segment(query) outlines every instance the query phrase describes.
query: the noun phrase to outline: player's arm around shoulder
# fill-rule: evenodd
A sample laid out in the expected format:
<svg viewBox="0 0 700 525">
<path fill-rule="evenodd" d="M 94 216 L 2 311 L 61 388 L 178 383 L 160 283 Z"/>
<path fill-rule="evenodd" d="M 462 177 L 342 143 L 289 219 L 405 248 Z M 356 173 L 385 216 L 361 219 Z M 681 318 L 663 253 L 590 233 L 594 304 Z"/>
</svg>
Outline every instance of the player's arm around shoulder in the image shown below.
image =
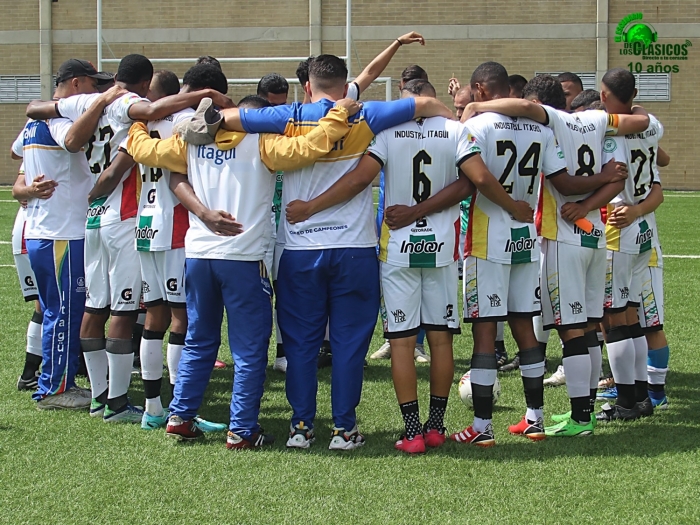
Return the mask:
<svg viewBox="0 0 700 525">
<path fill-rule="evenodd" d="M 606 135 L 624 135 L 644 132 L 649 126 L 651 122 L 648 112 L 641 106 L 633 106 L 632 114 L 608 114 Z"/>
<path fill-rule="evenodd" d="M 158 139 L 150 137 L 147 127 L 143 122 L 136 122 L 130 127 L 127 145 L 127 153 L 133 157 L 135 162 L 151 167 L 162 168 L 181 173 L 187 173 L 187 144 L 176 134 L 166 139 Z"/>
<path fill-rule="evenodd" d="M 88 203 L 90 204 L 100 197 L 111 194 L 117 186 L 125 173 L 133 168 L 135 164 L 134 160 L 124 149 L 120 148 L 115 158 L 107 168 L 103 171 L 88 195 Z"/>
</svg>

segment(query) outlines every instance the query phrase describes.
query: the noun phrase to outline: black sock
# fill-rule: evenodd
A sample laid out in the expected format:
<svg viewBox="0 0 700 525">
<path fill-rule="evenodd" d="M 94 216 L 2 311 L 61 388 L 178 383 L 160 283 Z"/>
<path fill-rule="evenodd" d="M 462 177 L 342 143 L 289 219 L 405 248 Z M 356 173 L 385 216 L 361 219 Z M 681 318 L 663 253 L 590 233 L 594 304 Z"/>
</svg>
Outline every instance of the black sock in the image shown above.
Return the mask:
<svg viewBox="0 0 700 525">
<path fill-rule="evenodd" d="M 648 390 L 654 392 L 661 392 L 661 393 L 665 392 L 665 384 L 648 384 Z"/>
<path fill-rule="evenodd" d="M 40 367 L 42 360 L 42 356 L 38 356 L 27 352 L 25 354 L 25 361 L 23 371 L 21 377 L 24 380 L 29 380 L 34 378 Z"/>
<path fill-rule="evenodd" d="M 171 398 L 171 399 L 174 398 L 174 387 L 175 385 L 171 383 L 169 383 Z"/>
<path fill-rule="evenodd" d="M 632 385 L 621 384 L 617 383 L 616 386 L 618 397 L 617 396 L 616 404 L 624 408 L 630 409 L 634 407 L 636 403 L 636 388 L 634 384 Z"/>
<path fill-rule="evenodd" d="M 570 398 L 572 410 L 571 418 L 575 421 L 581 424 L 588 424 L 590 421 L 591 405 L 589 395 L 584 397 Z"/>
<path fill-rule="evenodd" d="M 95 399 L 99 402 L 103 404 L 107 404 L 108 395 L 108 391 L 106 388 L 102 393 L 98 395 Z"/>
<path fill-rule="evenodd" d="M 590 392 L 590 401 L 591 413 L 595 413 L 595 403 L 597 396 L 597 389 L 591 389 Z"/>
<path fill-rule="evenodd" d="M 429 417 L 425 425 L 426 429 L 435 429 L 442 431 L 444 427 L 444 419 L 448 398 L 444 397 L 430 395 Z"/>
<path fill-rule="evenodd" d="M 419 416 L 419 410 L 418 401 L 417 400 L 406 403 L 399 404 L 405 425 L 406 438 L 411 439 L 422 432 Z"/>
<path fill-rule="evenodd" d="M 106 403 L 108 408 L 113 411 L 117 411 L 123 407 L 128 403 L 128 398 L 126 394 L 112 398 L 107 398 Z"/>
<path fill-rule="evenodd" d="M 635 380 L 635 397 L 637 402 L 643 402 L 648 396 L 649 398 L 648 391 L 648 385 L 647 381 L 643 381 Z"/>
<path fill-rule="evenodd" d="M 162 378 L 154 380 L 143 380 L 144 390 L 144 394 L 146 399 L 153 399 L 159 396 L 161 391 L 162 382 Z"/>
<path fill-rule="evenodd" d="M 505 353 L 506 351 L 504 340 L 496 340 L 495 343 L 495 350 L 499 352 L 500 353 Z"/>
<path fill-rule="evenodd" d="M 330 341 L 326 340 L 324 340 L 321 347 L 321 350 L 326 353 L 332 353 L 331 350 Z"/>
<path fill-rule="evenodd" d="M 276 346 L 276 358 L 280 358 L 285 357 L 284 347 L 283 344 L 279 343 Z"/>
</svg>

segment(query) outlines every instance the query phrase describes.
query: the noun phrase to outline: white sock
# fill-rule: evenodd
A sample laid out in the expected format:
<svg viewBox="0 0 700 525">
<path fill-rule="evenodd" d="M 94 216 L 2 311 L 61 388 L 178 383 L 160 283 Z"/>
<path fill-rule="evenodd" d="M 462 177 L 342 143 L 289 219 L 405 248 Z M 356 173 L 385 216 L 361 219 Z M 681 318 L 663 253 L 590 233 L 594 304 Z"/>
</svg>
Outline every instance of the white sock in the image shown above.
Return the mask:
<svg viewBox="0 0 700 525">
<path fill-rule="evenodd" d="M 105 348 L 100 350 L 85 352 L 83 353 L 90 382 L 92 397 L 96 398 L 101 394 L 107 390 L 108 360 Z"/>
<path fill-rule="evenodd" d="M 634 347 L 635 359 L 635 381 L 648 381 L 647 368 L 648 346 L 646 337 L 643 336 L 632 339 Z"/>
<path fill-rule="evenodd" d="M 615 382 L 624 385 L 635 385 L 635 349 L 632 339 L 623 339 L 615 342 L 609 342 L 606 344 L 608 351 L 608 357 Z"/>
<path fill-rule="evenodd" d="M 42 324 L 31 320 L 28 326 L 27 333 L 27 342 L 26 351 L 27 353 L 41 357 L 43 356 L 42 347 Z"/>
<path fill-rule="evenodd" d="M 543 327 L 543 323 L 542 316 L 541 315 L 533 317 L 533 327 L 536 338 L 538 342 L 546 344 L 549 338 L 549 331 L 544 331 Z"/>
<path fill-rule="evenodd" d="M 150 399 L 146 398 L 145 401 L 145 411 L 150 415 L 157 416 L 161 416 L 164 414 L 164 410 L 162 404 L 160 396 L 156 396 L 158 397 Z"/>
<path fill-rule="evenodd" d="M 140 355 L 143 380 L 157 380 L 162 378 L 163 360 L 162 349 L 163 339 L 148 339 L 142 338 L 140 346 Z"/>
<path fill-rule="evenodd" d="M 574 356 L 563 357 L 562 362 L 566 378 L 567 391 L 569 398 L 590 397 L 590 391 L 591 361 L 589 355 L 572 355 Z"/>
<path fill-rule="evenodd" d="M 534 422 L 538 420 L 539 419 L 544 417 L 544 412 L 542 408 L 535 409 L 529 408 L 528 408 L 527 407 L 525 416 L 528 421 Z"/>
<path fill-rule="evenodd" d="M 178 372 L 180 359 L 184 346 L 185 345 L 177 345 L 172 343 L 168 343 L 167 348 L 167 364 L 169 372 L 169 381 L 171 385 L 175 384 Z"/>
<path fill-rule="evenodd" d="M 475 417 L 473 421 L 472 428 L 477 432 L 484 432 L 487 428 L 492 422 L 492 420 Z"/>
<path fill-rule="evenodd" d="M 113 399 L 127 394 L 130 383 L 134 355 L 131 351 L 131 339 L 125 339 L 107 338 L 107 356 L 109 363 L 109 376 L 108 399 Z"/>
</svg>

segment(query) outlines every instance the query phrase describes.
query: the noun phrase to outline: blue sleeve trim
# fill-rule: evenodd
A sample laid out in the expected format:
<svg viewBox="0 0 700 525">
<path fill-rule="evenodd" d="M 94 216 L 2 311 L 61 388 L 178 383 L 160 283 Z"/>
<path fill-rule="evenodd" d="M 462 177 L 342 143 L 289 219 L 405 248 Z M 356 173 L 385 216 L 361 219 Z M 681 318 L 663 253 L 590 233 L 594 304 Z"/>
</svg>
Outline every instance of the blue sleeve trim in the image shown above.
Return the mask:
<svg viewBox="0 0 700 525">
<path fill-rule="evenodd" d="M 413 119 L 415 112 L 415 101 L 413 97 L 389 102 L 368 102 L 364 103 L 362 113 L 370 129 L 375 135 L 384 130 Z"/>
</svg>

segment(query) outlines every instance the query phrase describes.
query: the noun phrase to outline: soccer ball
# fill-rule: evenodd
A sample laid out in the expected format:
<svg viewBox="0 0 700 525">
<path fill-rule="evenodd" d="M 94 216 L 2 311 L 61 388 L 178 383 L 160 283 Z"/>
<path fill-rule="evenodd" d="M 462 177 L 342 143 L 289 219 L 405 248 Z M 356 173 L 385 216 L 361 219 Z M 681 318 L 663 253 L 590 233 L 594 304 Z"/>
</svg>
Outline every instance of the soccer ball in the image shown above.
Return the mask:
<svg viewBox="0 0 700 525">
<path fill-rule="evenodd" d="M 460 397 L 463 403 L 470 408 L 473 407 L 472 391 L 470 377 L 470 371 L 467 371 L 462 377 L 459 382 L 459 391 Z M 493 404 L 495 405 L 499 398 L 501 393 L 501 387 L 498 378 L 496 378 L 493 388 Z"/>
</svg>

